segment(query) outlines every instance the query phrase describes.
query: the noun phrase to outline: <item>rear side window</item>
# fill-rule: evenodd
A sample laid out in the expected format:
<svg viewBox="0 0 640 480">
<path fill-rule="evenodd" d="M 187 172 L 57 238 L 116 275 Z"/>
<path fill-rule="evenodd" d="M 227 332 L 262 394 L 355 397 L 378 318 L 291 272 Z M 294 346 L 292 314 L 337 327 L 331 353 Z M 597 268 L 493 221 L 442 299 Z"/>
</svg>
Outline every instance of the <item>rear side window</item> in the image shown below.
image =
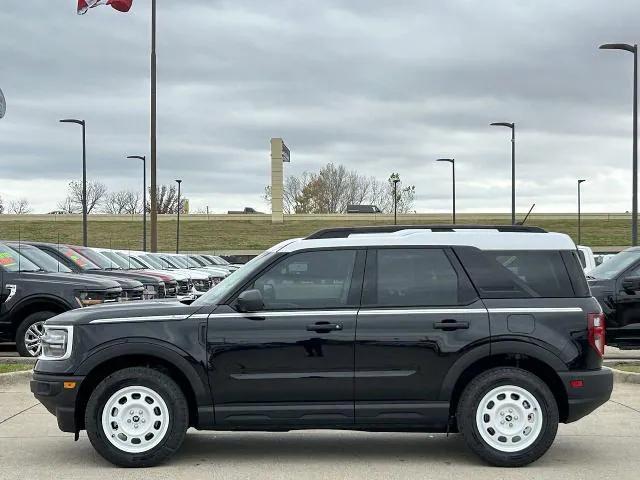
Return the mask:
<svg viewBox="0 0 640 480">
<path fill-rule="evenodd" d="M 445 252 L 440 249 L 423 249 L 419 248 L 401 249 L 390 249 L 371 250 L 367 256 L 366 290 L 363 303 L 371 306 L 384 307 L 449 306 L 468 304 L 478 296 L 464 273 L 456 270 Z"/>
<path fill-rule="evenodd" d="M 475 249 L 460 249 L 456 251 L 483 298 L 493 298 L 574 297 L 575 293 L 566 267 L 560 252 L 556 251 L 481 251 Z"/>
</svg>

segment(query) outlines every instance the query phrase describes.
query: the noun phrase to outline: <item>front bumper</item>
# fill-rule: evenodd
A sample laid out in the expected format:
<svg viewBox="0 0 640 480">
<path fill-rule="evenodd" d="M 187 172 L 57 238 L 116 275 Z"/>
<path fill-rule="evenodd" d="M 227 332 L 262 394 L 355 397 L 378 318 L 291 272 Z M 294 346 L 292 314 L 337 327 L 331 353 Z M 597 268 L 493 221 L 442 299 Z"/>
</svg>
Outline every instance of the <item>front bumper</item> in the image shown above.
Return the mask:
<svg viewBox="0 0 640 480">
<path fill-rule="evenodd" d="M 564 423 L 568 423 L 575 422 L 593 411 L 608 401 L 611 395 L 613 387 L 613 375 L 610 369 L 606 368 L 600 370 L 590 371 L 582 371 L 560 372 L 559 375 L 562 381 L 566 391 L 568 400 L 567 413 L 567 417 Z M 572 386 L 573 381 L 577 382 L 582 381 L 582 386 Z"/>
<path fill-rule="evenodd" d="M 51 375 L 38 373 L 34 373 L 33 378 L 30 383 L 30 388 L 36 399 L 42 403 L 49 412 L 56 416 L 60 431 L 75 433 L 79 430 L 79 422 L 76 413 L 76 403 L 79 391 L 84 377 Z M 75 383 L 74 388 L 69 388 L 71 383 Z"/>
</svg>

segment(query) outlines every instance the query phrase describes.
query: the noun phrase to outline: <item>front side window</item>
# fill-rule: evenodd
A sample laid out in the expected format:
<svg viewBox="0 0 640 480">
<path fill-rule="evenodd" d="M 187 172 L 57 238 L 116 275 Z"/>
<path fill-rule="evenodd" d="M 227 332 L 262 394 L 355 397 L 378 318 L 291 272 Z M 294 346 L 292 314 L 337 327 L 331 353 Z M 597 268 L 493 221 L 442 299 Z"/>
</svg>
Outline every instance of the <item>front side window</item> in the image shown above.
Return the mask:
<svg viewBox="0 0 640 480">
<path fill-rule="evenodd" d="M 369 253 L 375 255 L 375 262 L 367 261 L 367 278 L 371 276 L 370 267 L 374 269 L 375 289 L 367 288 L 366 303 L 380 307 L 446 306 L 453 306 L 468 303 L 475 295 L 466 278 L 461 279 L 444 251 L 439 249 L 408 248 L 410 249 L 382 249 Z"/>
<path fill-rule="evenodd" d="M 349 297 L 356 256 L 356 250 L 327 250 L 324 251 L 303 252 L 291 255 L 279 262 L 255 280 L 252 287 L 261 291 L 264 302 L 265 310 L 316 309 L 325 308 L 338 308 L 350 306 L 354 303 Z"/>
</svg>

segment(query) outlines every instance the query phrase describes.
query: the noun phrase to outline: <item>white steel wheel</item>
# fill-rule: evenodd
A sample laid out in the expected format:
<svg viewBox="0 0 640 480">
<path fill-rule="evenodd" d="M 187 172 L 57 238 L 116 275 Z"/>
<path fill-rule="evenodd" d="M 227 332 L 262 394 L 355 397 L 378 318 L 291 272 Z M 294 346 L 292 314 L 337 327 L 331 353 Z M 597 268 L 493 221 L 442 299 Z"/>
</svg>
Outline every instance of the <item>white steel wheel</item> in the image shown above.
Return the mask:
<svg viewBox="0 0 640 480">
<path fill-rule="evenodd" d="M 155 391 L 145 386 L 128 386 L 119 390 L 111 396 L 105 404 L 102 414 L 101 424 L 104 434 L 111 444 L 121 451 L 129 453 L 141 453 L 150 451 L 162 441 L 167 433 L 171 419 L 165 400 Z"/>
<path fill-rule="evenodd" d="M 33 357 L 37 357 L 41 355 L 42 351 L 42 343 L 41 338 L 45 333 L 44 326 L 45 320 L 41 321 L 38 321 L 29 326 L 26 330 L 24 336 L 24 343 L 26 351 Z"/>
<path fill-rule="evenodd" d="M 480 435 L 487 445 L 501 452 L 513 453 L 522 451 L 533 445 L 542 432 L 544 421 L 542 410 L 535 396 L 525 389 L 517 386 L 509 385 L 504 385 L 495 388 L 486 394 L 479 403 L 476 413 L 476 425 Z"/>
</svg>

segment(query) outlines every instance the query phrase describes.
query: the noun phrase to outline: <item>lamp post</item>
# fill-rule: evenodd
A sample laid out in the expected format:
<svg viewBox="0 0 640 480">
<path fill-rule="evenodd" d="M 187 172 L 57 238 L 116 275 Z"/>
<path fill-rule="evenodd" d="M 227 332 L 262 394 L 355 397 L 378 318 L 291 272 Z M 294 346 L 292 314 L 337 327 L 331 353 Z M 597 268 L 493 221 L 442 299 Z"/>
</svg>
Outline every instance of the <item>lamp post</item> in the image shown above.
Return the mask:
<svg viewBox="0 0 640 480">
<path fill-rule="evenodd" d="M 584 179 L 580 179 L 577 181 L 578 203 L 578 245 L 582 244 L 581 243 L 581 184 L 587 180 Z"/>
<path fill-rule="evenodd" d="M 515 203 L 515 123 L 503 122 L 496 122 L 489 124 L 492 126 L 501 126 L 506 127 L 511 129 L 512 137 L 511 135 L 512 151 L 512 169 L 511 173 L 512 181 L 512 207 L 511 209 L 512 225 L 516 225 L 515 210 L 516 210 Z"/>
<path fill-rule="evenodd" d="M 606 50 L 620 50 L 627 51 L 633 54 L 634 67 L 633 80 L 633 153 L 632 202 L 632 246 L 637 246 L 638 240 L 638 140 L 638 49 L 638 45 L 620 44 L 603 44 L 598 48 Z"/>
<path fill-rule="evenodd" d="M 397 225 L 397 205 L 398 201 L 397 190 L 397 185 L 400 181 L 401 180 L 397 177 L 393 177 L 392 179 L 394 190 L 394 225 Z"/>
<path fill-rule="evenodd" d="M 157 230 L 157 164 L 156 158 L 157 148 L 157 94 L 156 96 L 157 74 L 156 39 L 156 0 L 151 0 L 152 13 L 151 26 L 151 69 L 150 120 L 150 149 L 151 163 L 150 167 L 151 171 L 150 176 L 151 185 L 150 194 L 150 215 L 151 237 L 151 252 L 157 252 L 157 243 L 158 239 Z"/>
<path fill-rule="evenodd" d="M 83 232 L 83 245 L 88 247 L 87 209 L 87 191 L 86 168 L 86 124 L 84 120 L 70 119 L 64 119 L 59 121 L 62 123 L 74 123 L 82 126 L 82 138 L 83 172 L 82 195 Z"/>
<path fill-rule="evenodd" d="M 146 218 L 146 156 L 131 155 L 126 158 L 131 159 L 137 159 L 142 160 L 143 164 L 143 195 L 142 199 L 143 211 L 143 251 L 147 251 L 147 234 L 146 227 L 147 223 Z"/>
<path fill-rule="evenodd" d="M 456 224 L 456 193 L 455 170 L 455 159 L 448 159 L 437 159 L 436 162 L 447 162 L 451 163 L 452 167 L 452 216 L 453 224 Z"/>
<path fill-rule="evenodd" d="M 181 187 L 182 179 L 175 179 L 176 183 L 178 184 L 177 205 L 177 221 L 176 244 L 176 253 L 179 253 L 180 225 L 180 221 L 181 201 Z"/>
</svg>

